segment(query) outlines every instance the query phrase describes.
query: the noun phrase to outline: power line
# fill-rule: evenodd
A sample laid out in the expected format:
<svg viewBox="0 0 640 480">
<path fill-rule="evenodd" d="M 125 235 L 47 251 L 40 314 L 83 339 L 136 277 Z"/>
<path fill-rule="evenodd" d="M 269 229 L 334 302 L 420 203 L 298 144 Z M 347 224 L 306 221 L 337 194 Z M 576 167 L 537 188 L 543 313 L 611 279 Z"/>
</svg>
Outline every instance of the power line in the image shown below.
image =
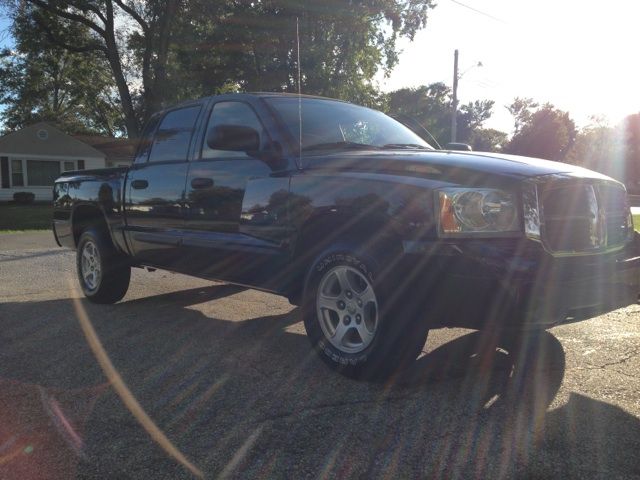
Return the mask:
<svg viewBox="0 0 640 480">
<path fill-rule="evenodd" d="M 463 3 L 457 0 L 449 0 L 452 2 L 458 5 L 468 9 L 474 12 L 487 17 L 493 20 L 503 24 L 507 25 L 507 22 L 499 18 L 487 13 L 470 6 Z"/>
</svg>

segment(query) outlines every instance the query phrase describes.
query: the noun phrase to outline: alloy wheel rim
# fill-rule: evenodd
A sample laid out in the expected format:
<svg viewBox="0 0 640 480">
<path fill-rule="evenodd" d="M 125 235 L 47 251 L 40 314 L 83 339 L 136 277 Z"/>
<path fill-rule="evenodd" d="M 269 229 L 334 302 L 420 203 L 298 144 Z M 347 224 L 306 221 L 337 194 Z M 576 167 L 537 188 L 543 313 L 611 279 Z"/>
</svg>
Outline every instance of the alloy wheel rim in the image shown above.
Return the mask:
<svg viewBox="0 0 640 480">
<path fill-rule="evenodd" d="M 316 297 L 316 309 L 321 328 L 328 341 L 341 352 L 348 353 L 357 353 L 367 348 L 373 340 L 378 326 L 378 302 L 371 282 L 358 270 L 352 267 L 342 265 L 333 268 L 324 274 L 320 281 Z"/>
<path fill-rule="evenodd" d="M 98 288 L 101 277 L 101 269 L 99 252 L 94 242 L 88 240 L 83 246 L 81 258 L 81 271 L 83 280 L 86 286 L 90 290 L 94 290 Z"/>
</svg>

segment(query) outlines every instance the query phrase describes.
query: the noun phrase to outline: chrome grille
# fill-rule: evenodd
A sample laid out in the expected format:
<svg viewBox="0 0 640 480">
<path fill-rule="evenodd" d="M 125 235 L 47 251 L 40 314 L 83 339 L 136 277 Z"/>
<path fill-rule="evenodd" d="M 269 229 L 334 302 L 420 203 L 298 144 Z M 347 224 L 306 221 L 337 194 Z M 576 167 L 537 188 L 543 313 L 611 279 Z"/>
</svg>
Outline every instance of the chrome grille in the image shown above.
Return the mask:
<svg viewBox="0 0 640 480">
<path fill-rule="evenodd" d="M 623 246 L 629 234 L 629 211 L 626 193 L 621 185 L 603 180 L 556 179 L 552 182 L 538 185 L 538 194 L 541 206 L 541 237 L 547 249 L 554 253 L 565 254 L 594 253 L 616 249 Z"/>
</svg>

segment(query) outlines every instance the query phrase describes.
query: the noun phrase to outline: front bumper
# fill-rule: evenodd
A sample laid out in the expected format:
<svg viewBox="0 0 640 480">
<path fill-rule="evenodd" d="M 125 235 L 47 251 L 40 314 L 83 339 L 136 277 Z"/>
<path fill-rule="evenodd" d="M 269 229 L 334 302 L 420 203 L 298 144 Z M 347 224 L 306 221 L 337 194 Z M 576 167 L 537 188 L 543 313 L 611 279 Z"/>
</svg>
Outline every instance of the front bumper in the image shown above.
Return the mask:
<svg viewBox="0 0 640 480">
<path fill-rule="evenodd" d="M 405 243 L 405 253 L 399 265 L 404 279 L 410 279 L 411 288 L 406 289 L 409 294 L 403 301 L 415 304 L 415 310 L 428 318 L 432 326 L 455 326 L 480 329 L 491 328 L 526 330 L 547 328 L 562 322 L 578 320 L 617 309 L 637 302 L 640 291 L 640 237 L 636 233 L 634 239 L 621 251 L 609 254 L 563 258 L 552 257 L 535 242 L 529 240 L 509 241 L 478 241 L 441 244 Z"/>
</svg>

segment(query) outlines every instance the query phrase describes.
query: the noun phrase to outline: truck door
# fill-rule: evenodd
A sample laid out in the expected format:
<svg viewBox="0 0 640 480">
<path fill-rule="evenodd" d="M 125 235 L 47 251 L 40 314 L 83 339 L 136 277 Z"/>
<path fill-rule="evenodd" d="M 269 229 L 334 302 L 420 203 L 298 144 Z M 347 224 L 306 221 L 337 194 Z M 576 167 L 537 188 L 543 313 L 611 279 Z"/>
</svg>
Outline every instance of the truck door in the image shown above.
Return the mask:
<svg viewBox="0 0 640 480">
<path fill-rule="evenodd" d="M 126 232 L 136 260 L 147 265 L 169 268 L 179 264 L 178 257 L 178 249 L 184 226 L 184 211 L 185 185 L 192 139 L 202 107 L 200 102 L 167 111 L 162 117 L 153 119 L 148 125 L 134 163 L 127 176 L 125 202 Z"/>
<path fill-rule="evenodd" d="M 288 176 L 275 174 L 273 166 L 259 154 L 271 144 L 271 139 L 261 120 L 252 105 L 243 101 L 219 99 L 212 106 L 195 160 L 191 162 L 186 187 L 186 199 L 187 213 L 183 249 L 191 272 L 214 278 L 268 287 L 269 278 L 275 278 L 274 271 L 284 258 L 283 242 L 287 224 L 286 207 L 289 183 Z M 219 148 L 210 142 L 215 132 L 237 138 L 249 133 L 249 137 L 254 139 L 256 145 L 255 152 Z"/>
</svg>

